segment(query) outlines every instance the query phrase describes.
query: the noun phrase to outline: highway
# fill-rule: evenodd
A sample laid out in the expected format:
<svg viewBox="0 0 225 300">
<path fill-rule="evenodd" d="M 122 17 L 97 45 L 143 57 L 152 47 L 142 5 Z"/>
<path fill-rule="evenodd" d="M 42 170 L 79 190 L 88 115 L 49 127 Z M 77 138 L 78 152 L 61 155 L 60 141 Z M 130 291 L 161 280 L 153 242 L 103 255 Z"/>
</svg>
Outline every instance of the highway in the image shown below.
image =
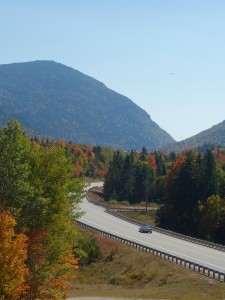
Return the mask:
<svg viewBox="0 0 225 300">
<path fill-rule="evenodd" d="M 80 206 L 82 210 L 86 212 L 79 220 L 81 222 L 99 229 L 132 241 L 170 254 L 204 266 L 220 272 L 225 273 L 225 252 L 199 245 L 172 237 L 156 232 L 149 234 L 139 232 L 139 226 L 120 219 L 105 212 L 105 208 L 89 203 L 85 197 Z M 102 185 L 102 183 L 95 183 L 90 186 Z"/>
</svg>

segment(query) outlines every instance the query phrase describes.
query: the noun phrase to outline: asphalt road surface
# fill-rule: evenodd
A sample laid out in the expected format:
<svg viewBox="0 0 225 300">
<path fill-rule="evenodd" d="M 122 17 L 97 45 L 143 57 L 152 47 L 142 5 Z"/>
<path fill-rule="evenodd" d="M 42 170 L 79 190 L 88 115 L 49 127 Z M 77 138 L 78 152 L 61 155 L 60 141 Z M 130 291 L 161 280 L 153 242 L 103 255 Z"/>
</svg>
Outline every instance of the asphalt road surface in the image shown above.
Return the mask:
<svg viewBox="0 0 225 300">
<path fill-rule="evenodd" d="M 81 205 L 81 209 L 87 213 L 78 220 L 99 229 L 119 236 L 128 239 L 137 243 L 157 249 L 173 255 L 199 264 L 218 271 L 225 273 L 225 253 L 217 250 L 200 245 L 195 244 L 159 233 L 153 231 L 153 234 L 139 233 L 139 226 L 125 221 L 106 213 L 104 208 L 90 203 L 84 198 Z M 90 185 L 92 186 L 101 185 L 100 183 Z"/>
</svg>

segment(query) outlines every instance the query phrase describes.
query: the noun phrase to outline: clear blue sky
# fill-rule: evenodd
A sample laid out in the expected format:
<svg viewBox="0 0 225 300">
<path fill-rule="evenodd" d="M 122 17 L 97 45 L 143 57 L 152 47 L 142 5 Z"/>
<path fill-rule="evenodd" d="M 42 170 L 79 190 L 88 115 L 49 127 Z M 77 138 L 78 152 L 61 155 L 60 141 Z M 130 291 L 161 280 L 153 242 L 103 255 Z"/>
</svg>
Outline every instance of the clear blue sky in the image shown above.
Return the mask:
<svg viewBox="0 0 225 300">
<path fill-rule="evenodd" d="M 175 140 L 182 140 L 223 121 L 225 117 L 225 1 L 211 0 L 73 0 L 0 0 L 0 64 L 47 59 L 63 63 L 97 79 L 102 82 L 108 87 L 128 97 L 149 113 L 152 119 L 173 136 Z"/>
</svg>

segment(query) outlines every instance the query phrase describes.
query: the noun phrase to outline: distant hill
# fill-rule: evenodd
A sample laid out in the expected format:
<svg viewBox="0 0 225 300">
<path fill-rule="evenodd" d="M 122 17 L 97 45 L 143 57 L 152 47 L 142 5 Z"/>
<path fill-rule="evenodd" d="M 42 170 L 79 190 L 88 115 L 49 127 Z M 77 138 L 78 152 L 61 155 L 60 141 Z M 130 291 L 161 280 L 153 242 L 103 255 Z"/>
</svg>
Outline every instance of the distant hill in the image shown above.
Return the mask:
<svg viewBox="0 0 225 300">
<path fill-rule="evenodd" d="M 36 62 L 18 63 L 0 65 L 0 125 L 5 125 L 6 121 L 10 119 L 16 119 L 20 121 L 23 127 L 37 135 L 55 139 L 64 138 L 65 140 L 83 144 L 92 144 L 105 145 L 116 148 L 133 149 L 139 150 L 144 146 L 148 149 L 155 149 L 167 144 L 174 142 L 173 138 L 165 131 L 160 128 L 150 117 L 146 112 L 129 99 L 109 89 L 102 83 L 78 71 L 64 65 L 51 61 L 34 61 Z"/>
<path fill-rule="evenodd" d="M 225 147 L 225 121 L 224 121 L 220 123 L 206 130 L 205 130 L 194 136 L 186 139 L 182 141 L 175 143 L 173 143 L 163 148 L 170 151 L 181 151 L 192 148 L 200 150 L 206 150 L 204 149 L 209 148 L 212 146 L 221 146 Z"/>
</svg>

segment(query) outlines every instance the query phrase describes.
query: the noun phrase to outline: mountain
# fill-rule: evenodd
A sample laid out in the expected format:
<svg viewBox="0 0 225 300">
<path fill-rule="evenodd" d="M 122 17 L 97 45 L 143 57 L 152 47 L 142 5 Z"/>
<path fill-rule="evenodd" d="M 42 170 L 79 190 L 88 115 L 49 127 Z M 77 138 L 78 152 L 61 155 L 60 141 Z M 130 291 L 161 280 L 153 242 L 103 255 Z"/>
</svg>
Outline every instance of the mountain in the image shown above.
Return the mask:
<svg viewBox="0 0 225 300">
<path fill-rule="evenodd" d="M 179 142 L 175 143 L 173 143 L 163 148 L 168 151 L 183 151 L 187 149 L 194 148 L 194 149 L 203 150 L 207 148 L 209 148 L 213 146 L 221 146 L 225 147 L 225 121 L 224 121 L 220 123 L 216 125 L 215 125 L 208 129 L 203 131 L 196 135 Z"/>
<path fill-rule="evenodd" d="M 36 135 L 56 139 L 63 138 L 68 141 L 83 144 L 89 144 L 106 145 L 115 148 L 134 149 L 139 150 L 144 146 L 149 149 L 155 149 L 167 144 L 174 142 L 173 138 L 165 131 L 160 128 L 156 123 L 152 121 L 149 115 L 128 98 L 107 88 L 104 84 L 78 71 L 59 63 L 52 61 L 33 61 L 35 62 L 17 63 L 0 65 L 0 126 L 4 125 L 9 119 L 17 119 L 30 132 L 35 132 Z"/>
</svg>

